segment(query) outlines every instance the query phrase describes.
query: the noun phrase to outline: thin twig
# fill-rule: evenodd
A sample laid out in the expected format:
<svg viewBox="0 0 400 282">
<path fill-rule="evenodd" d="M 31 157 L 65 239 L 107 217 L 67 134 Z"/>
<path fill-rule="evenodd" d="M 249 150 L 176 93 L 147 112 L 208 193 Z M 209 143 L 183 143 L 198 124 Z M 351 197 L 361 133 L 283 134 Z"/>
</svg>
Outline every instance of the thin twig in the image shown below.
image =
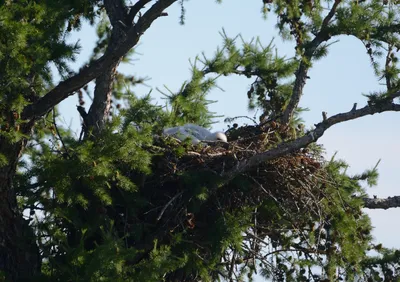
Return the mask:
<svg viewBox="0 0 400 282">
<path fill-rule="evenodd" d="M 157 216 L 157 221 L 159 221 L 163 215 L 168 206 L 176 199 L 183 194 L 183 191 L 181 191 L 172 198 L 168 202 L 163 208 L 160 213 L 158 217 Z"/>
<path fill-rule="evenodd" d="M 53 124 L 55 128 L 57 135 L 60 141 L 61 142 L 66 154 L 68 157 L 69 159 L 70 157 L 70 155 L 68 150 L 62 138 L 56 123 L 56 119 L 55 108 L 53 108 Z"/>
</svg>

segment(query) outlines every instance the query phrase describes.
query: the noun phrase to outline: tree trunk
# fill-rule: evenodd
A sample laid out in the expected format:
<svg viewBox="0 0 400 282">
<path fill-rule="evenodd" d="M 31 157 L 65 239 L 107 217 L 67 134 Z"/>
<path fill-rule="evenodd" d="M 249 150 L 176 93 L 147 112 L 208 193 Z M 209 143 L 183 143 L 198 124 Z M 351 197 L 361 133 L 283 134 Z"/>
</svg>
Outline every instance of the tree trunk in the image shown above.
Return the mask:
<svg viewBox="0 0 400 282">
<path fill-rule="evenodd" d="M 92 136 L 97 136 L 103 129 L 109 117 L 111 107 L 112 89 L 117 69 L 123 57 L 121 56 L 108 67 L 104 69 L 104 72 L 100 76 L 96 78 L 96 86 L 95 86 L 93 102 L 88 112 L 85 123 L 86 130 L 91 132 Z M 125 41 L 126 34 L 119 25 L 115 25 L 112 30 L 109 43 L 106 49 L 105 54 L 113 53 L 115 49 L 119 47 Z"/>
<path fill-rule="evenodd" d="M 29 226 L 27 221 L 23 219 L 22 212 L 18 209 L 16 195 L 12 183 L 16 170 L 18 161 L 26 144 L 26 139 L 13 144 L 8 141 L 4 137 L 0 136 L 0 153 L 4 155 L 8 160 L 8 164 L 0 168 L 0 270 L 6 278 L 6 281 L 25 281 L 31 278 L 40 272 L 40 260 L 39 251 L 35 239 L 33 231 Z M 32 128 L 32 124 L 28 124 L 24 127 L 28 132 Z"/>
<path fill-rule="evenodd" d="M 96 79 L 96 83 L 93 102 L 88 113 L 86 122 L 85 126 L 95 137 L 101 132 L 105 125 L 109 116 L 111 104 L 112 92 L 112 87 L 114 79 L 116 74 L 116 70 L 119 64 L 120 60 L 119 60 L 106 69 L 105 72 Z"/>
</svg>

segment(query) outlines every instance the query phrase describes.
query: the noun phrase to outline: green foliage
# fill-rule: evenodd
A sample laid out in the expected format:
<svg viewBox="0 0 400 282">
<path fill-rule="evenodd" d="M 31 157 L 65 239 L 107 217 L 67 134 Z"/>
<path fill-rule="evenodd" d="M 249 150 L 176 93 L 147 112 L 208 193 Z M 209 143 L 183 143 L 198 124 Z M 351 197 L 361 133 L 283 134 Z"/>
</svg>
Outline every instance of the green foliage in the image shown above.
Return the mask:
<svg viewBox="0 0 400 282">
<path fill-rule="evenodd" d="M 43 2 L 31 1 L 2 1 L 0 5 L 0 84 L 1 88 L 0 99 L 0 138 L 13 144 L 28 136 L 23 134 L 21 129 L 26 121 L 21 120 L 20 115 L 25 106 L 36 101 L 52 86 L 52 74 L 49 66 L 55 66 L 63 77 L 68 76 L 70 71 L 68 63 L 74 60 L 80 49 L 78 45 L 66 43 L 65 37 L 68 33 L 65 29 L 66 21 L 74 28 L 79 28 L 81 18 L 92 20 L 95 16 L 95 11 L 98 1 L 82 1 L 75 3 L 77 1 L 47 1 Z M 3 166 L 8 158 L 6 153 L 1 162 Z"/>
<path fill-rule="evenodd" d="M 185 81 L 178 92 L 174 93 L 166 87 L 169 93 L 169 95 L 159 90 L 164 95 L 171 112 L 173 124 L 195 123 L 200 125 L 207 126 L 211 124 L 211 119 L 216 116 L 209 112 L 207 106 L 214 102 L 206 99 L 206 95 L 213 89 L 217 87 L 215 78 L 206 78 L 206 73 L 203 71 L 197 68 L 197 58 L 192 66 L 192 77 L 189 82 Z"/>
<path fill-rule="evenodd" d="M 151 103 L 152 99 L 149 92 L 149 94 L 141 98 L 137 98 L 132 95 L 129 98 L 129 106 L 126 110 L 122 110 L 121 113 L 125 116 L 123 124 L 123 129 L 133 126 L 140 130 L 144 131 L 148 128 L 154 128 L 155 131 L 161 132 L 161 130 L 171 123 L 170 119 L 171 119 L 170 115 L 165 111 L 164 111 L 162 106 L 155 105 Z"/>
<path fill-rule="evenodd" d="M 268 222 L 269 229 L 274 232 L 269 235 L 269 254 L 265 255 L 274 262 L 270 265 L 261 262 L 260 267 L 264 276 L 279 280 L 296 281 L 310 278 L 312 267 L 321 267 L 324 277 L 333 278 L 338 268 L 342 269 L 347 281 L 351 281 L 361 271 L 371 239 L 369 218 L 361 211 L 363 203 L 358 196 L 365 196 L 359 181 L 374 181 L 377 175 L 375 168 L 360 175 L 348 176 L 345 172 L 347 164 L 342 161 L 330 160 L 324 169 L 329 180 L 323 184 L 324 197 L 320 207 L 320 219 L 307 212 L 295 215 L 287 211 L 282 203 L 267 197 L 261 204 L 249 203 L 236 209 L 214 212 L 205 229 L 200 229 L 198 235 L 189 229 L 178 229 L 166 237 L 153 237 L 157 225 L 146 219 L 126 221 L 129 232 L 120 234 L 121 223 L 115 213 L 119 211 L 131 218 L 141 218 L 143 212 L 151 210 L 159 186 L 141 186 L 140 181 L 144 175 L 154 175 L 149 166 L 160 152 L 153 151 L 150 123 L 139 124 L 143 132 L 128 124 L 134 120 L 133 112 L 126 110 L 125 125 L 121 127 L 117 120 L 95 143 L 88 141 L 82 143 L 65 137 L 64 142 L 68 148 L 68 157 L 61 150 L 54 152 L 50 144 L 41 143 L 40 149 L 31 151 L 32 167 L 26 172 L 20 174 L 18 187 L 28 187 L 33 180 L 38 184 L 29 190 L 20 190 L 19 194 L 28 198 L 21 204 L 38 206 L 46 211 L 44 219 L 32 222 L 41 236 L 46 239 L 41 244 L 46 262 L 43 275 L 52 281 L 62 281 L 67 277 L 76 281 L 126 280 L 131 281 L 158 281 L 165 275 L 169 277 L 176 272 L 184 276 L 194 272 L 205 281 L 214 281 L 217 271 L 225 273 L 221 259 L 229 252 L 233 252 L 236 258 L 244 260 L 249 256 L 244 235 L 254 227 L 253 214 L 256 209 L 259 220 Z M 186 208 L 197 215 L 201 227 L 201 214 L 216 203 L 215 193 L 223 190 L 224 180 L 208 171 L 192 171 L 178 177 L 189 201 Z M 151 107 L 148 98 L 132 100 L 132 108 L 141 105 L 156 117 L 160 107 Z M 243 193 L 251 193 L 251 184 L 245 180 L 236 179 L 229 189 L 243 189 Z M 205 258 L 201 248 L 190 242 L 200 235 L 203 241 L 211 250 Z M 129 243 L 148 236 L 155 239 L 141 248 Z M 256 269 L 255 265 L 241 268 L 239 275 L 251 274 Z M 137 263 L 131 264 L 143 251 L 150 255 Z M 143 114 L 143 121 L 152 117 Z M 123 128 L 116 134 L 114 128 Z"/>
<path fill-rule="evenodd" d="M 374 246 L 373 250 L 377 252 L 377 254 L 368 258 L 363 261 L 363 266 L 364 272 L 361 277 L 366 281 L 397 281 L 400 277 L 400 254 L 399 250 L 388 249 L 382 247 L 382 243 Z"/>
<path fill-rule="evenodd" d="M 7 164 L 8 162 L 6 157 L 2 154 L 0 154 L 0 167 L 1 167 Z"/>
<path fill-rule="evenodd" d="M 395 51 L 399 45 L 398 22 L 399 6 L 394 4 L 386 4 L 379 0 L 363 1 L 340 1 L 335 9 L 332 1 L 264 1 L 264 11 L 265 15 L 273 13 L 279 16 L 277 26 L 283 39 L 296 41 L 296 53 L 305 63 L 310 64 L 312 60 L 317 60 L 328 55 L 328 48 L 334 41 L 329 42 L 332 38 L 336 38 L 342 35 L 350 35 L 360 40 L 365 47 L 375 73 L 380 79 L 385 81 L 388 91 L 398 91 L 398 81 L 399 69 L 397 65 L 398 61 Z M 309 48 L 317 38 L 323 41 L 316 49 Z M 323 22 L 329 14 L 323 10 L 331 10 L 332 16 L 330 21 Z M 386 57 L 382 66 L 382 58 L 386 53 Z"/>
<path fill-rule="evenodd" d="M 75 45 L 70 45 L 65 42 L 65 33 L 64 28 L 65 20 L 72 19 L 79 21 L 80 16 L 88 18 L 93 18 L 94 8 L 96 1 L 81 1 L 80 7 L 74 3 L 70 3 L 63 1 L 54 1 L 47 3 L 21 2 L 11 3 L 8 1 L 0 6 L 0 18 L 2 23 L 0 29 L 3 39 L 0 49 L 1 73 L 1 79 L 2 91 L 8 95 L 2 95 L 2 105 L 13 105 L 13 101 L 17 99 L 22 99 L 23 96 L 18 96 L 25 93 L 29 87 L 33 87 L 39 96 L 43 89 L 41 83 L 43 80 L 48 83 L 52 82 L 49 67 L 49 63 L 54 63 L 62 75 L 68 72 L 67 62 L 74 59 L 74 55 L 79 51 L 79 47 Z M 25 106 L 23 100 L 19 100 L 14 106 L 18 105 L 20 107 Z M 16 110 L 22 110 L 17 108 L 13 107 Z"/>
<path fill-rule="evenodd" d="M 271 200 L 266 201 L 261 210 L 263 214 L 267 213 L 274 218 L 272 222 L 278 225 L 274 230 L 283 230 L 292 226 L 298 227 L 282 237 L 271 237 L 273 248 L 270 252 L 271 260 L 277 264 L 275 269 L 265 263 L 262 273 L 265 277 L 276 279 L 278 281 L 306 281 L 326 278 L 330 280 L 344 279 L 346 281 L 353 281 L 356 274 L 361 275 L 362 271 L 361 265 L 368 249 L 372 239 L 370 235 L 371 229 L 369 218 L 361 210 L 363 203 L 358 197 L 352 197 L 364 193 L 358 181 L 354 180 L 343 172 L 343 168 L 348 167 L 343 161 L 332 161 L 327 163 L 325 168 L 329 178 L 326 189 L 321 189 L 324 194 L 324 199 L 319 211 L 321 216 L 326 218 L 322 221 L 308 213 L 298 216 L 288 214 L 286 210 L 281 210 L 280 205 Z M 315 273 L 315 267 L 322 267 L 322 275 Z M 336 273 L 342 273 L 339 277 Z M 307 223 L 307 219 L 312 221 Z"/>
<path fill-rule="evenodd" d="M 232 169 L 236 163 L 229 158 L 231 152 L 224 151 L 217 163 L 205 163 L 208 148 L 198 148 L 166 138 L 160 138 L 163 128 L 188 123 L 210 126 L 215 115 L 208 110 L 208 94 L 218 88 L 217 81 L 221 76 L 240 75 L 253 80 L 247 93 L 250 110 L 261 109 L 260 124 L 278 120 L 296 92 L 296 77 L 298 69 L 312 67 L 312 62 L 327 56 L 333 37 L 352 35 L 364 43 L 378 78 L 385 79 L 387 88 L 383 96 L 375 93 L 368 96 L 372 104 L 376 106 L 397 90 L 399 72 L 394 51 L 399 45 L 397 34 L 397 7 L 386 7 L 377 1 L 342 2 L 333 12 L 335 17 L 325 22 L 325 8 L 333 3 L 323 1 L 264 1 L 265 13 L 277 15 L 277 27 L 282 38 L 295 41 L 296 55 L 292 58 L 279 56 L 272 41 L 265 47 L 258 38 L 246 43 L 240 36 L 231 39 L 222 31 L 223 45 L 210 57 L 196 57 L 191 66 L 191 78 L 183 83 L 179 90 L 165 93 L 166 106 L 155 104 L 150 94 L 140 97 L 131 88 L 145 80 L 117 72 L 113 84 L 114 114 L 104 130 L 95 139 L 79 140 L 70 130 L 57 126 L 58 111 L 54 110 L 37 122 L 14 181 L 20 207 L 30 211 L 30 224 L 35 231 L 44 263 L 39 281 L 213 281 L 222 278 L 239 280 L 260 271 L 262 275 L 276 281 L 320 281 L 324 279 L 354 281 L 361 277 L 375 281 L 399 276 L 399 252 L 372 245 L 371 224 L 368 216 L 363 212 L 364 182 L 371 186 L 377 185 L 377 167 L 356 175 L 346 173 L 348 165 L 340 160 L 323 161 L 322 146 L 310 145 L 311 154 L 302 153 L 306 160 L 317 160 L 321 168 L 306 171 L 303 164 L 295 163 L 295 171 L 303 173 L 301 178 L 288 169 L 300 154 L 288 155 L 228 180 L 215 168 Z M 80 49 L 78 45 L 68 45 L 64 39 L 72 29 L 79 29 L 83 19 L 98 23 L 97 30 L 98 39 L 89 63 L 103 55 L 111 41 L 111 26 L 101 9 L 101 1 L 50 1 L 44 2 L 8 1 L 0 5 L 0 127 L 0 136 L 10 144 L 29 137 L 18 130 L 25 122 L 18 117 L 25 106 L 35 101 L 53 86 L 50 64 L 54 64 L 64 79 L 72 74 L 68 66 Z M 289 125 L 289 137 L 276 133 L 278 142 L 273 146 L 305 134 L 301 113 L 306 109 L 297 107 Z M 383 68 L 377 61 L 385 50 L 388 54 Z M 7 154 L 0 154 L 0 167 L 8 163 Z M 372 247 L 380 253 L 375 257 L 367 256 Z M 131 49 L 122 62 L 128 62 L 134 53 Z M 202 153 L 195 157 L 187 153 L 198 150 Z M 264 173 L 268 175 L 259 182 L 255 179 Z M 284 164 L 284 170 L 274 170 L 280 163 Z M 180 1 L 184 22 L 184 1 Z M 313 45 L 316 38 L 321 42 L 317 47 Z M 90 94 L 87 85 L 82 89 Z M 281 173 L 280 178 L 269 176 Z"/>
<path fill-rule="evenodd" d="M 203 71 L 205 74 L 214 73 L 218 76 L 223 75 L 225 76 L 234 74 L 238 75 L 242 75 L 248 78 L 256 78 L 247 94 L 249 100 L 249 108 L 252 109 L 259 107 L 267 117 L 273 118 L 279 115 L 286 105 L 290 96 L 293 86 L 291 82 L 286 81 L 292 77 L 299 63 L 296 60 L 280 57 L 271 42 L 267 46 L 263 46 L 258 38 L 247 43 L 239 36 L 235 38 L 229 38 L 224 31 L 220 34 L 223 38 L 223 44 L 222 48 L 218 48 L 214 56 L 210 59 L 203 54 L 203 60 L 201 61 L 204 65 Z M 241 48 L 236 47 L 236 42 L 238 38 L 243 42 Z"/>
</svg>

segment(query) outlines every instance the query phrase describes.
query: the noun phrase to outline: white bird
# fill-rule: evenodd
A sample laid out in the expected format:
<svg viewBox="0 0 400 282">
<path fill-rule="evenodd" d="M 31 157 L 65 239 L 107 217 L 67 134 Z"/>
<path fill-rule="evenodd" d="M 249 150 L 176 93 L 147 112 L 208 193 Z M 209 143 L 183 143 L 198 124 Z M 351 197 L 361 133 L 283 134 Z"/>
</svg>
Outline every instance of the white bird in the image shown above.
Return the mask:
<svg viewBox="0 0 400 282">
<path fill-rule="evenodd" d="M 164 129 L 163 134 L 166 135 L 172 136 L 182 141 L 190 137 L 192 144 L 197 144 L 204 140 L 211 141 L 220 141 L 227 142 L 227 136 L 222 132 L 211 132 L 207 129 L 197 125 L 191 124 L 186 124 L 181 126 Z"/>
</svg>

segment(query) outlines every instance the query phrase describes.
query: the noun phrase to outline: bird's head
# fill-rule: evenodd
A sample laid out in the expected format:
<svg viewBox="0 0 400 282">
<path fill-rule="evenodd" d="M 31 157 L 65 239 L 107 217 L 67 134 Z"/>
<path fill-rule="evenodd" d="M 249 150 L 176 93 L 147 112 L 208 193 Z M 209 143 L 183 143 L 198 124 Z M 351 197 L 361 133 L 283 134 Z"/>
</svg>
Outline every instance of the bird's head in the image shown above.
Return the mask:
<svg viewBox="0 0 400 282">
<path fill-rule="evenodd" d="M 227 137 L 223 132 L 216 132 L 212 134 L 213 140 L 225 142 L 228 142 Z"/>
</svg>

